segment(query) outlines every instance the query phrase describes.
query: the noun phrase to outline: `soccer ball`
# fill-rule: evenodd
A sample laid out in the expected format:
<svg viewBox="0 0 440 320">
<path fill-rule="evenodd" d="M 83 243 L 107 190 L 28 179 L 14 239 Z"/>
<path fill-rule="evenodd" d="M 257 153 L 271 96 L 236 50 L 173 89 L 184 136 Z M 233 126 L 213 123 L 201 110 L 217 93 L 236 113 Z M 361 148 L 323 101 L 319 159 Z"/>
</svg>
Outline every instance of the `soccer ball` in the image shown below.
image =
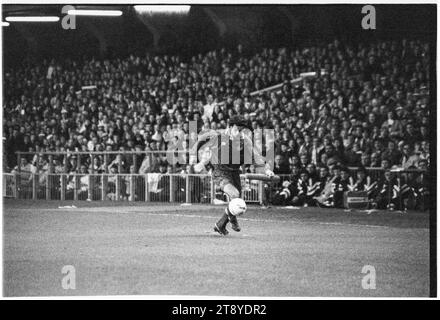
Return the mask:
<svg viewBox="0 0 440 320">
<path fill-rule="evenodd" d="M 246 204 L 244 200 L 240 198 L 235 198 L 231 200 L 228 205 L 229 210 L 232 215 L 237 216 L 244 214 L 246 212 L 247 208 Z"/>
</svg>

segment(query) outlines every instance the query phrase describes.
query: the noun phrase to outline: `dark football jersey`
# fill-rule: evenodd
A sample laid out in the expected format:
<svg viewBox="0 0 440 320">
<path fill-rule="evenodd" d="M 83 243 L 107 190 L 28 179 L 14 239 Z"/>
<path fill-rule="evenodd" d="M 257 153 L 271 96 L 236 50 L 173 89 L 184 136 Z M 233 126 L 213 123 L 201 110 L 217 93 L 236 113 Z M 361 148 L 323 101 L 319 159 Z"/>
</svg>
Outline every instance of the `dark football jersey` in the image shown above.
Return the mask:
<svg viewBox="0 0 440 320">
<path fill-rule="evenodd" d="M 218 133 L 214 134 L 210 134 L 203 136 L 197 143 L 196 149 L 197 151 L 198 161 L 200 161 L 201 155 L 200 157 L 201 152 L 209 152 L 210 163 L 214 168 L 215 170 L 238 171 L 242 165 L 247 165 L 254 164 L 254 153 L 252 141 L 250 138 L 241 136 L 234 138 L 227 134 Z"/>
</svg>

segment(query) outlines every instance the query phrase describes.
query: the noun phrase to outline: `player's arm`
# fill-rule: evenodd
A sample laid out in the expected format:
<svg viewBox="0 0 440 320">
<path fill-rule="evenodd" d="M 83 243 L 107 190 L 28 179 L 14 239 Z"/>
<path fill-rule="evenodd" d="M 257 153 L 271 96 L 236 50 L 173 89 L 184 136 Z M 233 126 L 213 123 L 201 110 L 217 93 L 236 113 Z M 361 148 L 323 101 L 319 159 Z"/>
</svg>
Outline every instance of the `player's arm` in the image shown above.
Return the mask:
<svg viewBox="0 0 440 320">
<path fill-rule="evenodd" d="M 253 155 L 254 162 L 254 166 L 256 170 L 256 173 L 261 173 L 267 175 L 268 177 L 272 177 L 275 175 L 271 168 L 271 167 L 270 163 L 265 161 L 265 159 L 261 154 L 261 152 L 257 149 L 253 145 L 252 142 L 249 137 L 245 136 L 244 138 L 245 142 L 245 146 L 253 146 L 253 148 L 253 150 L 246 150 L 252 155 Z"/>
<path fill-rule="evenodd" d="M 207 166 L 211 159 L 211 152 L 210 147 L 212 143 L 216 143 L 216 139 L 218 139 L 218 134 L 214 131 L 209 131 L 209 132 L 199 135 L 197 141 L 194 146 L 192 150 L 193 150 L 191 154 L 196 157 L 196 163 L 193 167 L 195 173 L 199 173 L 205 170 Z"/>
<path fill-rule="evenodd" d="M 203 152 L 203 154 L 200 159 L 200 161 L 195 164 L 194 164 L 193 168 L 195 173 L 199 173 L 205 170 L 210 160 L 210 156 L 209 156 L 208 152 Z"/>
</svg>

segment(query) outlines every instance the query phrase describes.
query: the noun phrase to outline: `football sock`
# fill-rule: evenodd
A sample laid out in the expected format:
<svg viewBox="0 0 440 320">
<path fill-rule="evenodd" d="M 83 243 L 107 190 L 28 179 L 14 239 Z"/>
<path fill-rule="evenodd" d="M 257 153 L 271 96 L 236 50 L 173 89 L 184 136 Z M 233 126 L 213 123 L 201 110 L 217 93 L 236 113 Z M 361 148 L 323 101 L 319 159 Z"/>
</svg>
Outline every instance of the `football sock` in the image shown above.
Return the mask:
<svg viewBox="0 0 440 320">
<path fill-rule="evenodd" d="M 228 214 L 226 213 L 225 212 L 218 222 L 219 227 L 223 228 L 226 227 L 227 224 L 229 220 Z"/>
</svg>

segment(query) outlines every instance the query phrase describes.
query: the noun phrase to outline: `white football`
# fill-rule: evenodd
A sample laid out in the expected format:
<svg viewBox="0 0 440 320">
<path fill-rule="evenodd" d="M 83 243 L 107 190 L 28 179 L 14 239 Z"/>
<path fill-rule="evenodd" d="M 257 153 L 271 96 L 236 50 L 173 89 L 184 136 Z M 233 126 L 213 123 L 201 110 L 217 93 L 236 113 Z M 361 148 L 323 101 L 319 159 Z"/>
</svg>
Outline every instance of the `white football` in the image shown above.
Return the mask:
<svg viewBox="0 0 440 320">
<path fill-rule="evenodd" d="M 234 198 L 229 202 L 228 206 L 230 213 L 236 216 L 244 214 L 246 212 L 247 208 L 246 204 L 244 200 L 240 198 Z"/>
</svg>

